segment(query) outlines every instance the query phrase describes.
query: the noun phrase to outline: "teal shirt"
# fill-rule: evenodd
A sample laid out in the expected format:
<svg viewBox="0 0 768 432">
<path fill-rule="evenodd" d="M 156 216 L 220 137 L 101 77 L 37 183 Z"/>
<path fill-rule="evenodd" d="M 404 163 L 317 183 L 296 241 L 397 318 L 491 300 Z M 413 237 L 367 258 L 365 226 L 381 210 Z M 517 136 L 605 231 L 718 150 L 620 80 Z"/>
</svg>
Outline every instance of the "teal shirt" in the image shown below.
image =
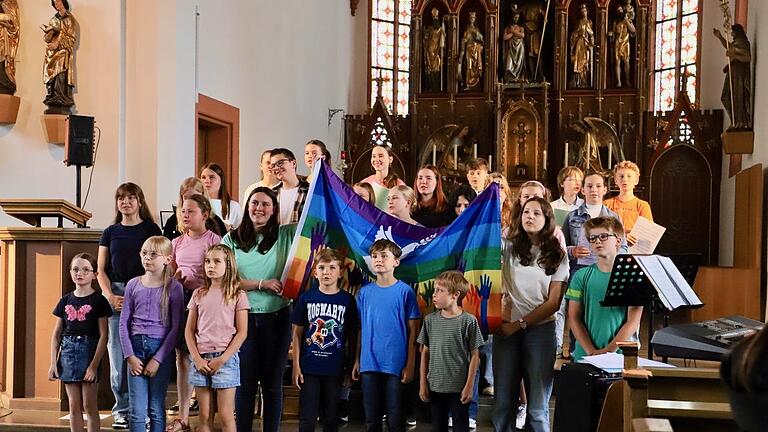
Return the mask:
<svg viewBox="0 0 768 432">
<path fill-rule="evenodd" d="M 607 346 L 613 339 L 626 321 L 627 307 L 604 307 L 600 303 L 605 297 L 609 282 L 610 272 L 601 272 L 596 263 L 578 270 L 572 278 L 565 296 L 569 301 L 578 302 L 582 304 L 582 321 L 593 343 L 597 349 Z M 575 350 L 571 353 L 574 361 L 578 361 L 587 354 L 577 341 Z"/>
<path fill-rule="evenodd" d="M 280 226 L 277 241 L 266 254 L 259 253 L 256 247 L 247 252 L 236 247 L 230 233 L 226 234 L 220 242 L 234 251 L 240 278 L 245 280 L 268 279 L 280 279 L 286 263 L 292 241 L 297 227 L 296 223 Z M 289 305 L 291 300 L 268 292 L 254 290 L 246 291 L 250 307 L 250 313 L 270 313 L 275 312 Z"/>
</svg>

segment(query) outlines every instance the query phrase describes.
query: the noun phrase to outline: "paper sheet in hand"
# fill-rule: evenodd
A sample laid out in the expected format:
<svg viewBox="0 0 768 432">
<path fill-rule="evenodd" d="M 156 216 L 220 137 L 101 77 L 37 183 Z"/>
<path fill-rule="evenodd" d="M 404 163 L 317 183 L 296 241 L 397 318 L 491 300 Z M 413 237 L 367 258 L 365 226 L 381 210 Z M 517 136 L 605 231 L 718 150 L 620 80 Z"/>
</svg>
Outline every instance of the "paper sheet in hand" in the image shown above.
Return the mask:
<svg viewBox="0 0 768 432">
<path fill-rule="evenodd" d="M 583 357 L 579 362 L 582 363 L 587 363 L 597 367 L 609 373 L 618 373 L 622 372 L 624 363 L 624 357 L 622 354 L 614 353 L 605 353 L 603 354 Z M 638 367 L 644 368 L 649 367 L 655 367 L 674 368 L 675 366 L 657 361 L 646 359 L 647 358 L 638 357 Z"/>
<path fill-rule="evenodd" d="M 630 234 L 637 240 L 636 244 L 629 248 L 629 254 L 635 255 L 640 254 L 645 254 L 649 255 L 653 253 L 666 229 L 666 228 L 653 222 L 648 219 L 641 216 L 637 220 Z"/>
</svg>

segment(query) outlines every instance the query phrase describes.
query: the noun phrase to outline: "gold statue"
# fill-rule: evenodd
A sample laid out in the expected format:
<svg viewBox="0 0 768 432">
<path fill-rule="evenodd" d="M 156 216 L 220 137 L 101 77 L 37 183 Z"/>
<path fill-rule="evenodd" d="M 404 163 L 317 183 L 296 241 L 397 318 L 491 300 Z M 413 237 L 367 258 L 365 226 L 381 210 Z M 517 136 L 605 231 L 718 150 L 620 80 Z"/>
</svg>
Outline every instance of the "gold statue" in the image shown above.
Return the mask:
<svg viewBox="0 0 768 432">
<path fill-rule="evenodd" d="M 588 116 L 571 124 L 570 130 L 566 131 L 566 140 L 580 144 L 576 157 L 575 165 L 586 172 L 591 171 L 606 174 L 611 170 L 615 162 L 625 161 L 622 145 L 615 128 L 609 123 L 599 118 Z M 600 153 L 605 153 L 605 159 Z M 608 161 L 605 165 L 602 160 Z"/>
<path fill-rule="evenodd" d="M 542 75 L 542 70 L 538 67 L 542 37 L 543 23 L 545 14 L 545 10 L 541 4 L 530 3 L 525 8 L 525 40 L 528 68 L 528 75 L 533 80 L 538 80 Z"/>
<path fill-rule="evenodd" d="M 608 33 L 608 37 L 613 39 L 613 55 L 615 71 L 616 87 L 622 87 L 621 75 L 622 65 L 627 85 L 630 85 L 630 38 L 635 36 L 636 30 L 632 21 L 629 17 L 630 15 L 621 5 L 617 9 L 619 17 L 613 24 L 613 30 Z M 630 3 L 629 7 L 633 9 Z"/>
<path fill-rule="evenodd" d="M 483 35 L 476 26 L 476 12 L 470 12 L 468 25 L 462 37 L 458 69 L 459 81 L 464 83 L 464 89 L 468 90 L 480 84 L 483 72 Z"/>
<path fill-rule="evenodd" d="M 14 94 L 16 90 L 15 69 L 15 59 L 19 41 L 19 16 L 17 0 L 0 0 L 0 94 Z"/>
<path fill-rule="evenodd" d="M 580 10 L 581 17 L 575 29 L 570 36 L 570 53 L 573 71 L 573 87 L 583 88 L 591 86 L 593 51 L 595 43 L 592 21 L 588 18 L 588 10 L 586 4 L 582 3 Z"/>
<path fill-rule="evenodd" d="M 47 87 L 47 95 L 44 102 L 48 107 L 45 114 L 70 114 L 71 107 L 75 105 L 72 94 L 74 83 L 74 52 L 77 39 L 77 22 L 70 12 L 68 0 L 52 0 L 52 5 L 57 11 L 48 24 L 40 26 L 44 33 L 44 40 L 46 44 L 46 52 L 44 68 L 44 82 Z"/>
<path fill-rule="evenodd" d="M 431 26 L 425 29 L 424 36 L 424 44 L 426 79 L 427 90 L 438 91 L 443 91 L 443 69 L 445 50 L 446 33 L 444 23 L 439 17 L 439 12 L 437 8 L 431 9 L 432 21 Z"/>
<path fill-rule="evenodd" d="M 524 77 L 525 59 L 525 47 L 524 42 L 525 32 L 524 27 L 520 25 L 520 13 L 516 4 L 512 6 L 512 22 L 505 27 L 503 35 L 504 59 L 504 82 L 514 82 L 519 81 Z"/>
</svg>

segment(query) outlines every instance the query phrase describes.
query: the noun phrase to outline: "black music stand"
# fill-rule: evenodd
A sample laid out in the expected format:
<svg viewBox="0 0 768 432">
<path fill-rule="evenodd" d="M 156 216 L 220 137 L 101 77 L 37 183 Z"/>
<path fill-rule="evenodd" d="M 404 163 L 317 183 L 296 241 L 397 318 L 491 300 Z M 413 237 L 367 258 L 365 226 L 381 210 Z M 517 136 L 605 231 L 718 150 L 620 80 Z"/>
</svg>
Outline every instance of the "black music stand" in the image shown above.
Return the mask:
<svg viewBox="0 0 768 432">
<path fill-rule="evenodd" d="M 680 309 L 691 309 L 703 306 L 702 302 L 696 295 L 689 284 L 670 258 L 657 255 L 618 255 L 615 260 L 604 300 L 600 302 L 602 306 L 650 306 L 649 310 L 648 333 L 648 358 L 653 360 L 653 352 L 651 344 L 651 339 L 653 335 L 654 315 L 654 302 L 658 301 L 666 311 L 672 311 Z"/>
</svg>

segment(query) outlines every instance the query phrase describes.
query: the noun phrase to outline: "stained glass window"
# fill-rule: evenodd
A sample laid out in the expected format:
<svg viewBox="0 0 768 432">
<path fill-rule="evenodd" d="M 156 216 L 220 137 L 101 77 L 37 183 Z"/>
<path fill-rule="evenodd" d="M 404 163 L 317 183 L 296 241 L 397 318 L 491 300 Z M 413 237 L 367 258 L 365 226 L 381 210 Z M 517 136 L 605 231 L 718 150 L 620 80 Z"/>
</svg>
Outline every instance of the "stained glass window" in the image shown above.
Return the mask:
<svg viewBox="0 0 768 432">
<path fill-rule="evenodd" d="M 698 92 L 696 75 L 699 62 L 699 35 L 700 13 L 701 9 L 700 0 L 656 0 L 655 43 L 653 107 L 654 111 L 668 111 L 674 109 L 675 99 L 683 84 L 683 75 L 686 70 L 691 74 L 687 81 L 687 89 L 689 97 L 695 104 L 698 100 Z"/>
<path fill-rule="evenodd" d="M 393 115 L 407 115 L 409 107 L 409 82 L 411 12 L 412 0 L 372 0 L 370 27 L 371 46 L 370 71 L 370 104 L 374 103 L 377 92 L 377 83 L 373 80 L 380 77 L 389 79 L 382 84 L 382 94 L 385 104 Z"/>
</svg>

